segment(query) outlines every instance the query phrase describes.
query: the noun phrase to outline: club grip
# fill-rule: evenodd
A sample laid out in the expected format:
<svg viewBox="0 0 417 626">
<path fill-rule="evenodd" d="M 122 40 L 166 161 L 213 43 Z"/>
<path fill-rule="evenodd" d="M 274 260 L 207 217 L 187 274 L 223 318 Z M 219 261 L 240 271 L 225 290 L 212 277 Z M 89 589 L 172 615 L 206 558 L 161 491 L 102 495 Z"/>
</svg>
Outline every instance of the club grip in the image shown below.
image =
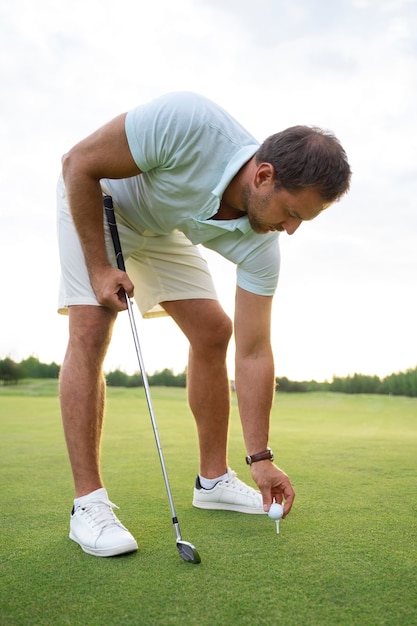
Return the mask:
<svg viewBox="0 0 417 626">
<path fill-rule="evenodd" d="M 106 215 L 113 243 L 116 259 L 117 265 L 120 270 L 125 271 L 125 265 L 120 242 L 117 226 L 113 205 L 112 197 L 108 195 L 105 195 L 103 201 Z"/>
</svg>

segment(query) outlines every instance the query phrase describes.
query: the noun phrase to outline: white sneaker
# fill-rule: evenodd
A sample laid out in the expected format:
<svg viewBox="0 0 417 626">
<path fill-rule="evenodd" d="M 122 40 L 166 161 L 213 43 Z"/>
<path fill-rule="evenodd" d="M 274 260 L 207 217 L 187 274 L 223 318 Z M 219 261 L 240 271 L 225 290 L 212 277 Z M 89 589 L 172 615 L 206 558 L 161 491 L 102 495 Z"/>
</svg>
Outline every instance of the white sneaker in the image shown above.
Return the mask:
<svg viewBox="0 0 417 626">
<path fill-rule="evenodd" d="M 72 511 L 70 521 L 70 530 L 69 537 L 80 545 L 84 552 L 95 556 L 108 557 L 136 551 L 138 547 L 135 539 L 117 518 L 112 509 L 118 507 L 109 501 L 106 489 L 99 489 L 90 494 L 83 503 Z"/>
<path fill-rule="evenodd" d="M 251 514 L 265 514 L 261 493 L 248 486 L 237 478 L 235 472 L 228 468 L 228 472 L 229 478 L 219 482 L 211 489 L 207 490 L 201 487 L 199 478 L 197 475 L 196 484 L 194 490 L 193 506 L 200 509 L 225 510 Z"/>
</svg>

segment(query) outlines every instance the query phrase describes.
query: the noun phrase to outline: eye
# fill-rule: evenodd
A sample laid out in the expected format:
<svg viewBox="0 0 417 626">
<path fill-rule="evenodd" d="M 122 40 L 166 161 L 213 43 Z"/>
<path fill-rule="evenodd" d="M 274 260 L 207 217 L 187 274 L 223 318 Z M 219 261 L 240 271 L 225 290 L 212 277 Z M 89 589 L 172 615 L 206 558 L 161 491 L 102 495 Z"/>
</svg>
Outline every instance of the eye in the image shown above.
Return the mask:
<svg viewBox="0 0 417 626">
<path fill-rule="evenodd" d="M 302 222 L 303 220 L 303 218 L 295 211 L 291 209 L 287 209 L 287 214 L 288 212 L 289 217 L 301 220 Z"/>
</svg>

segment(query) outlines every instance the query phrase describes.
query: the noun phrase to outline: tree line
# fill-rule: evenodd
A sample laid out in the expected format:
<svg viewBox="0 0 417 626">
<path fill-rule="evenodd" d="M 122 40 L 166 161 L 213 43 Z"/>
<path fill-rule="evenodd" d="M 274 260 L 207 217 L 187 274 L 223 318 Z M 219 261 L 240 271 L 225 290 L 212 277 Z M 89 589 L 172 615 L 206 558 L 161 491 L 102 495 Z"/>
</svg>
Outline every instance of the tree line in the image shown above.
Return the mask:
<svg viewBox="0 0 417 626">
<path fill-rule="evenodd" d="M 4 385 L 15 384 L 24 379 L 59 379 L 60 367 L 57 363 L 46 364 L 42 363 L 34 355 L 18 363 L 14 362 L 10 357 L 0 360 L 0 380 Z M 165 369 L 148 376 L 150 385 L 159 386 L 165 386 L 186 387 L 186 370 L 182 373 L 175 375 L 171 369 Z M 142 376 L 139 372 L 132 375 L 129 375 L 119 370 L 115 370 L 106 374 L 106 381 L 108 386 L 134 387 L 143 386 Z"/>
<path fill-rule="evenodd" d="M 391 374 L 384 378 L 380 378 L 375 375 L 366 375 L 357 373 L 343 377 L 334 376 L 331 382 L 302 381 L 302 382 L 289 380 L 285 377 L 276 379 L 277 386 L 277 390 L 292 392 L 327 391 L 350 394 L 371 394 L 394 395 L 413 397 L 417 397 L 417 367 L 405 371 Z"/>
<path fill-rule="evenodd" d="M 345 377 L 334 376 L 331 382 L 303 381 L 293 381 L 285 377 L 276 377 L 276 391 L 298 393 L 320 391 L 326 391 L 351 394 L 374 394 L 397 395 L 412 397 L 417 397 L 417 367 L 402 372 L 394 373 L 384 378 L 356 373 Z M 59 378 L 60 367 L 57 363 L 43 364 L 34 355 L 20 362 L 16 364 L 10 357 L 0 360 L 0 380 L 4 385 L 17 383 L 21 380 L 32 378 Z M 153 386 L 186 387 L 187 370 L 175 375 L 171 369 L 167 368 L 148 376 L 149 384 Z M 106 374 L 107 386 L 132 387 L 144 386 L 140 372 L 129 375 L 117 369 Z"/>
<path fill-rule="evenodd" d="M 16 383 L 20 380 L 30 378 L 39 379 L 46 378 L 53 379 L 59 377 L 60 367 L 57 363 L 46 364 L 42 363 L 35 356 L 31 356 L 19 363 L 14 362 L 11 358 L 7 357 L 0 361 L 0 380 L 5 384 L 11 384 Z"/>
</svg>

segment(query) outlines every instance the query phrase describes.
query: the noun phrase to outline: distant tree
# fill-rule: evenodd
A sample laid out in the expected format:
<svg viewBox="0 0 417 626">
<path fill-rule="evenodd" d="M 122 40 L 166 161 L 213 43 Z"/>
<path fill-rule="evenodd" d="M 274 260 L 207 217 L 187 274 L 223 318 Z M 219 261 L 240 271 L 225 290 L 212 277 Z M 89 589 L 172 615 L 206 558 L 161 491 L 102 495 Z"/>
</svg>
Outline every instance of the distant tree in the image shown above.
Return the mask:
<svg viewBox="0 0 417 626">
<path fill-rule="evenodd" d="M 149 384 L 153 386 L 182 387 L 186 387 L 186 371 L 176 376 L 171 369 L 166 368 L 163 370 L 147 376 Z M 108 386 L 115 386 L 132 387 L 143 386 L 143 380 L 140 372 L 136 372 L 134 375 L 130 376 L 120 370 L 116 370 L 106 374 L 106 381 Z"/>
<path fill-rule="evenodd" d="M 348 376 L 344 378 L 337 377 L 333 377 L 332 383 L 329 385 L 330 391 L 352 394 L 359 394 L 363 393 L 372 394 L 377 394 L 382 392 L 382 383 L 378 376 L 370 376 L 356 373 L 352 376 Z"/>
<path fill-rule="evenodd" d="M 150 385 L 158 386 L 179 387 L 186 387 L 186 371 L 179 375 L 175 375 L 171 369 L 166 368 L 159 372 L 155 372 L 153 375 L 149 376 L 149 381 Z"/>
<path fill-rule="evenodd" d="M 0 380 L 2 380 L 4 384 L 8 384 L 17 383 L 21 377 L 21 369 L 19 365 L 14 362 L 11 358 L 8 357 L 3 360 L 0 360 Z"/>
<path fill-rule="evenodd" d="M 128 377 L 127 383 L 126 387 L 139 387 L 143 386 L 143 381 L 142 376 L 140 372 L 137 372 L 132 375 Z"/>
<path fill-rule="evenodd" d="M 307 391 L 310 392 L 329 391 L 330 383 L 327 381 L 322 382 L 318 382 L 314 380 L 309 381 L 305 382 L 306 388 Z"/>
<path fill-rule="evenodd" d="M 413 369 L 409 369 L 404 372 L 394 373 L 386 377 L 382 382 L 382 392 L 387 394 L 408 396 L 409 397 L 417 397 L 417 367 Z"/>
<path fill-rule="evenodd" d="M 24 360 L 20 363 L 22 378 L 33 378 L 37 379 L 44 378 L 59 378 L 60 366 L 55 363 L 47 364 L 40 362 L 38 358 L 33 355 L 28 358 Z"/>
<path fill-rule="evenodd" d="M 308 391 L 306 382 L 292 381 L 285 377 L 278 377 L 275 379 L 276 385 L 276 391 L 291 392 L 304 392 Z"/>
<path fill-rule="evenodd" d="M 129 378 L 127 374 L 117 369 L 111 372 L 106 375 L 106 381 L 108 386 L 112 386 L 125 387 L 127 386 L 128 378 Z"/>
</svg>

